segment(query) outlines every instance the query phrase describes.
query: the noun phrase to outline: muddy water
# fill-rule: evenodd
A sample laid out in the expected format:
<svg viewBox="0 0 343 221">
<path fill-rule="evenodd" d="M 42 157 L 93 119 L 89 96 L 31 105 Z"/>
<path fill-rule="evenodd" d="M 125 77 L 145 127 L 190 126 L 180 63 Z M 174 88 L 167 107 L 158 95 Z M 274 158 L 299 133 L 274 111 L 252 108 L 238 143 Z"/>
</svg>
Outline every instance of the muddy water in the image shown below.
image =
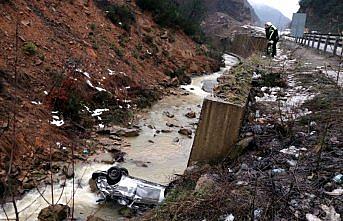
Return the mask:
<svg viewBox="0 0 343 221">
<path fill-rule="evenodd" d="M 173 178 L 174 174 L 182 174 L 186 167 L 190 152 L 198 119 L 201 109 L 201 105 L 204 97 L 211 94 L 202 90 L 202 86 L 205 81 L 213 83 L 224 71 L 229 69 L 233 65 L 239 61 L 236 58 L 228 55 L 224 55 L 225 62 L 226 66 L 216 73 L 206 76 L 194 77 L 191 84 L 186 86 L 180 87 L 186 92 L 179 95 L 166 97 L 141 114 L 139 124 L 141 131 L 138 137 L 128 139 L 130 145 L 122 148 L 122 151 L 126 152 L 125 162 L 120 165 L 126 167 L 132 176 L 138 177 L 163 184 L 166 184 Z M 118 207 L 109 203 L 105 204 L 100 204 L 96 203 L 98 196 L 90 190 L 88 183 L 92 173 L 97 170 L 107 170 L 111 165 L 95 163 L 91 158 L 87 161 L 76 165 L 75 176 L 75 202 L 74 200 L 75 209 L 74 216 L 79 220 L 85 220 L 87 216 L 94 214 L 106 220 L 122 220 L 118 213 Z M 22 199 L 17 202 L 18 209 L 20 212 L 20 220 L 37 220 L 38 212 L 47 205 L 46 199 L 50 203 L 52 200 L 50 186 L 46 187 L 41 187 L 40 190 L 45 199 L 35 190 L 29 192 Z M 68 180 L 64 189 L 58 184 L 54 185 L 54 202 L 65 204 L 72 205 L 73 185 L 72 181 Z M 193 133 L 192 137 L 187 137 L 178 133 L 178 130 L 183 127 L 191 129 Z M 13 206 L 9 204 L 4 207 L 9 217 L 14 219 Z M 193 110 L 196 114 L 196 118 L 190 119 L 184 115 Z M 6 219 L 6 217 L 2 210 L 0 213 L 0 219 Z M 175 125 L 173 127 L 167 126 L 166 123 Z M 181 95 L 186 93 L 189 95 Z"/>
</svg>

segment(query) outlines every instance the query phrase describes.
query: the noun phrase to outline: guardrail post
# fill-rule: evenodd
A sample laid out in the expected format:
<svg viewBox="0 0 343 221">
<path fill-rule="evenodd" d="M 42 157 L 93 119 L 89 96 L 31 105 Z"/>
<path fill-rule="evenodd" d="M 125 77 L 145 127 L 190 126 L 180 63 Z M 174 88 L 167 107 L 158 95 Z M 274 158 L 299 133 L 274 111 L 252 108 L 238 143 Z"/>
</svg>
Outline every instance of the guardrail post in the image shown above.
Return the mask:
<svg viewBox="0 0 343 221">
<path fill-rule="evenodd" d="M 312 46 L 310 47 L 314 48 L 315 38 L 316 40 L 316 35 L 313 35 L 312 42 Z"/>
<path fill-rule="evenodd" d="M 312 36 L 308 36 L 308 39 L 307 46 L 310 47 L 311 37 Z"/>
<path fill-rule="evenodd" d="M 318 41 L 317 50 L 320 50 L 320 46 L 322 38 L 322 36 L 321 34 Z"/>
<path fill-rule="evenodd" d="M 334 44 L 333 55 L 336 55 L 337 49 L 339 42 L 340 38 L 341 37 L 337 36 Z"/>
<path fill-rule="evenodd" d="M 327 34 L 324 48 L 324 52 L 328 51 L 327 50 L 327 48 L 330 38 L 329 34 L 328 36 Z"/>
<path fill-rule="evenodd" d="M 304 35 L 301 39 L 301 43 L 299 44 L 303 45 L 305 39 Z"/>
</svg>

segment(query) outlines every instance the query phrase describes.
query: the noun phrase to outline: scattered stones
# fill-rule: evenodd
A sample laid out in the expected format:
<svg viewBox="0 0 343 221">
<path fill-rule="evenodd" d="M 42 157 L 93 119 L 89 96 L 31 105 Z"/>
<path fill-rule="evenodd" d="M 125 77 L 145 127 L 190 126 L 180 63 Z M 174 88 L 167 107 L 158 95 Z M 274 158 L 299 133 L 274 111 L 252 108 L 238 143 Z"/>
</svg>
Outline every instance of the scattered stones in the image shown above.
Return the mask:
<svg viewBox="0 0 343 221">
<path fill-rule="evenodd" d="M 66 205 L 58 204 L 54 205 L 51 205 L 41 210 L 38 216 L 38 220 L 41 221 L 62 221 L 66 219 L 69 213 L 70 209 L 70 207 Z"/>
<path fill-rule="evenodd" d="M 177 132 L 180 134 L 187 136 L 191 136 L 192 134 L 192 130 L 187 128 L 182 128 Z"/>
<path fill-rule="evenodd" d="M 196 118 L 196 113 L 194 111 L 190 111 L 192 112 L 188 112 L 185 116 L 188 118 L 192 118 L 190 119 L 195 118 Z"/>
</svg>

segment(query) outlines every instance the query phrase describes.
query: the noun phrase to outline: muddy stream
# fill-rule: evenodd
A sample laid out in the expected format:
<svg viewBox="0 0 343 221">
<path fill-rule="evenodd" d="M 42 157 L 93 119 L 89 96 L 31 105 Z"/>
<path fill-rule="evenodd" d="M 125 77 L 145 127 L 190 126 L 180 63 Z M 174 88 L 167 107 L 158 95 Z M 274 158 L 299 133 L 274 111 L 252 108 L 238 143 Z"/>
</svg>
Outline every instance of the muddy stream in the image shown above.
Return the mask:
<svg viewBox="0 0 343 221">
<path fill-rule="evenodd" d="M 190 94 L 188 95 L 172 95 L 164 98 L 149 109 L 143 111 L 139 118 L 140 136 L 126 139 L 129 144 L 120 149 L 126 153 L 124 162 L 119 165 L 128 169 L 130 175 L 162 184 L 168 184 L 171 179 L 177 174 L 182 174 L 186 168 L 193 140 L 196 127 L 200 114 L 203 98 L 211 94 L 202 89 L 205 82 L 207 88 L 213 87 L 217 79 L 224 71 L 229 69 L 238 62 L 237 58 L 229 55 L 224 55 L 225 67 L 218 72 L 208 75 L 193 78 L 191 85 L 181 86 L 181 90 Z M 118 213 L 118 208 L 115 204 L 105 203 L 100 204 L 96 202 L 99 198 L 96 193 L 91 192 L 88 183 L 92 173 L 97 170 L 106 170 L 112 165 L 101 163 L 95 163 L 91 157 L 88 161 L 79 163 L 75 167 L 75 208 L 74 217 L 78 220 L 85 220 L 90 214 L 108 220 L 123 220 Z M 20 220 L 37 220 L 38 214 L 42 208 L 47 207 L 47 203 L 40 195 L 37 190 L 32 190 L 25 195 L 22 199 L 17 202 L 18 209 L 20 212 Z M 54 185 L 54 202 L 71 205 L 72 187 L 72 180 L 68 180 L 65 187 L 61 189 L 60 184 Z M 39 188 L 47 201 L 51 202 L 51 187 L 49 186 Z M 192 129 L 193 133 L 191 138 L 177 133 L 181 127 Z M 13 206 L 10 203 L 4 206 L 9 218 L 14 218 Z M 193 110 L 196 114 L 196 118 L 190 119 L 184 115 Z M 7 219 L 2 210 L 0 213 L 0 219 Z M 175 125 L 168 128 L 167 123 Z M 171 118 L 166 112 L 175 116 Z"/>
</svg>

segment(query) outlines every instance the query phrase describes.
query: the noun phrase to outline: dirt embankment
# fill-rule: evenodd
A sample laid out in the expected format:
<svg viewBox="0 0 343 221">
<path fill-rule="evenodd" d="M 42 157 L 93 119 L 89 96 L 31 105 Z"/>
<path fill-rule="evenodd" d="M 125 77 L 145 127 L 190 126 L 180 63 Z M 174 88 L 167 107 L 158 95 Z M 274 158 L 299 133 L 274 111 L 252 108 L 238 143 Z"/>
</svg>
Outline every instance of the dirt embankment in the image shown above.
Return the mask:
<svg viewBox="0 0 343 221">
<path fill-rule="evenodd" d="M 34 166 L 40 168 L 46 160 L 52 147 L 53 160 L 63 160 L 62 147 L 70 148 L 72 139 L 90 136 L 89 132 L 93 125 L 101 126 L 113 123 L 122 123 L 130 118 L 135 109 L 147 106 L 167 92 L 166 88 L 177 85 L 183 81 L 189 81 L 189 75 L 210 72 L 219 67 L 218 62 L 206 56 L 207 50 L 205 46 L 195 44 L 190 38 L 178 30 L 164 29 L 156 25 L 150 15 L 142 13 L 134 2 L 120 1 L 39 1 L 11 0 L 9 1 L 0 1 L 0 75 L 0 179 L 5 176 L 9 163 L 12 148 L 14 148 L 14 165 L 11 171 L 20 181 L 30 173 L 26 170 Z M 76 151 L 85 149 L 80 145 L 75 145 Z M 106 116 L 99 116 L 103 112 L 107 112 Z"/>
<path fill-rule="evenodd" d="M 241 131 L 241 141 L 238 142 L 233 155 L 215 165 L 199 165 L 188 168 L 183 176 L 176 181 L 174 190 L 170 193 L 163 205 L 145 215 L 144 220 L 303 220 L 340 220 L 343 212 L 342 195 L 343 178 L 341 165 L 343 157 L 342 146 L 343 142 L 342 89 L 338 87 L 335 81 L 326 77 L 321 68 L 326 59 L 301 48 L 288 47 L 284 45 L 280 56 L 276 59 L 262 59 L 258 56 L 249 59 L 251 69 L 254 73 L 253 80 L 253 87 L 245 121 Z"/>
</svg>

